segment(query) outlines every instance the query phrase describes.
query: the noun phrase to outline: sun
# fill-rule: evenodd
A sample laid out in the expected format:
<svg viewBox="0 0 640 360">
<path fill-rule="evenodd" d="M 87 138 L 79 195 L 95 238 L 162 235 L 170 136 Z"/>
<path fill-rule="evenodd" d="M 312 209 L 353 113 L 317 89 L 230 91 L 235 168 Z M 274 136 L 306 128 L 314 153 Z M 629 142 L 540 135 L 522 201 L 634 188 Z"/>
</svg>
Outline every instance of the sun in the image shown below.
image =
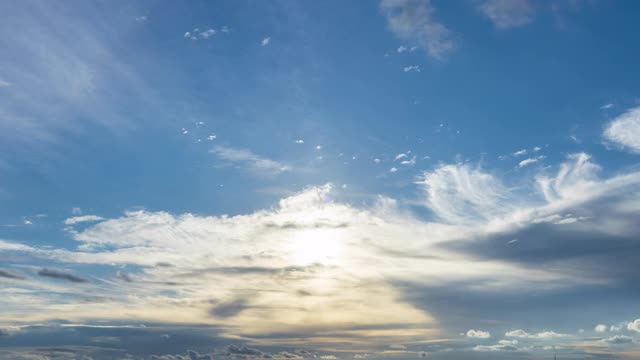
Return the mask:
<svg viewBox="0 0 640 360">
<path fill-rule="evenodd" d="M 308 265 L 316 263 L 327 264 L 335 264 L 341 259 L 343 254 L 342 233 L 341 229 L 309 229 L 292 234 L 290 241 L 292 259 L 296 265 Z"/>
</svg>

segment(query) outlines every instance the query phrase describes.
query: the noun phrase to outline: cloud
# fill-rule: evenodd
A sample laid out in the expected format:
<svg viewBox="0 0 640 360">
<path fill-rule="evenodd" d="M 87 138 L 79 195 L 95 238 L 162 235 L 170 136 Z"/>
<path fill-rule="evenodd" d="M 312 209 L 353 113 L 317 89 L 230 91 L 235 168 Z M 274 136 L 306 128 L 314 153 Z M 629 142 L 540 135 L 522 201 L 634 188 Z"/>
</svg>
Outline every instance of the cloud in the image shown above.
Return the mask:
<svg viewBox="0 0 640 360">
<path fill-rule="evenodd" d="M 489 18 L 498 29 L 507 29 L 525 25 L 532 22 L 535 10 L 529 0 L 486 0 L 478 3 L 479 10 L 488 18 Z"/>
<path fill-rule="evenodd" d="M 633 153 L 640 153 L 640 106 L 629 110 L 617 117 L 606 126 L 603 135 L 604 139 L 615 146 Z"/>
<path fill-rule="evenodd" d="M 430 172 L 424 172 L 417 184 L 422 184 L 426 197 L 427 205 L 440 220 L 450 223 L 466 223 L 484 221 L 510 212 L 518 205 L 516 199 L 511 193 L 500 181 L 490 174 L 484 172 L 478 168 L 474 168 L 466 164 L 459 164 L 455 165 L 443 165 Z"/>
<path fill-rule="evenodd" d="M 603 339 L 600 341 L 615 345 L 625 344 L 632 343 L 633 341 L 632 337 L 621 335 L 617 335 L 612 337 Z"/>
<path fill-rule="evenodd" d="M 44 268 L 37 272 L 39 276 L 65 280 L 76 283 L 85 283 L 89 282 L 88 280 L 74 275 L 56 270 Z"/>
<path fill-rule="evenodd" d="M 505 351 L 516 351 L 521 350 L 517 347 L 518 341 L 516 340 L 500 340 L 497 344 L 491 345 L 478 345 L 473 348 L 474 351 L 486 352 Z"/>
<path fill-rule="evenodd" d="M 246 149 L 239 149 L 222 146 L 215 146 L 210 152 L 222 160 L 236 164 L 237 166 L 261 173 L 277 174 L 283 172 L 289 171 L 290 167 L 276 161 L 259 156 Z"/>
<path fill-rule="evenodd" d="M 537 156 L 539 157 L 532 158 L 528 158 L 523 160 L 519 162 L 518 167 L 521 168 L 525 167 L 532 164 L 536 163 L 541 160 L 545 158 L 544 156 Z"/>
<path fill-rule="evenodd" d="M 523 330 L 515 330 L 511 331 L 505 332 L 505 336 L 509 337 L 513 337 L 529 339 L 546 339 L 563 338 L 570 337 L 570 335 L 566 334 L 557 333 L 552 331 L 545 331 L 537 333 L 529 333 Z"/>
<path fill-rule="evenodd" d="M 527 154 L 527 150 L 526 149 L 522 149 L 517 151 L 512 154 L 514 156 L 520 156 L 525 155 Z"/>
<path fill-rule="evenodd" d="M 405 153 L 401 153 L 397 155 L 394 160 L 396 161 L 407 157 L 408 155 Z"/>
<path fill-rule="evenodd" d="M 414 42 L 420 45 L 427 53 L 431 57 L 437 59 L 442 59 L 447 55 L 454 50 L 456 46 L 453 35 L 449 29 L 434 18 L 435 10 L 429 0 L 382 0 L 380 6 L 387 19 L 388 26 L 395 35 L 403 40 Z"/>
<path fill-rule="evenodd" d="M 104 218 L 96 215 L 82 215 L 84 216 L 79 216 L 68 218 L 64 221 L 65 226 L 66 225 L 73 225 L 84 222 L 93 222 L 100 221 L 104 220 Z"/>
<path fill-rule="evenodd" d="M 304 142 L 304 140 L 300 139 L 295 140 L 295 143 L 298 144 L 303 144 Z"/>
<path fill-rule="evenodd" d="M 486 339 L 491 337 L 491 336 L 490 332 L 486 331 L 470 329 L 470 330 L 467 331 L 466 336 L 470 338 L 475 338 Z"/>
<path fill-rule="evenodd" d="M 6 278 L 16 280 L 22 280 L 26 279 L 22 276 L 0 269 L 0 278 Z"/>
<path fill-rule="evenodd" d="M 232 317 L 237 315 L 246 309 L 249 308 L 249 304 L 247 300 L 242 298 L 238 298 L 240 299 L 235 299 L 228 302 L 221 303 L 216 305 L 211 309 L 210 314 L 217 317 L 224 318 Z"/>
<path fill-rule="evenodd" d="M 399 170 L 395 167 L 391 167 L 389 170 L 390 173 L 394 173 L 398 171 Z"/>
<path fill-rule="evenodd" d="M 264 47 L 270 44 L 271 40 L 271 37 L 265 37 L 265 38 L 261 40 L 260 45 L 260 46 Z"/>
<path fill-rule="evenodd" d="M 0 88 L 7 87 L 8 87 L 12 85 L 11 83 L 4 80 L 0 79 Z"/>
<path fill-rule="evenodd" d="M 412 65 L 410 66 L 405 66 L 403 69 L 404 72 L 421 72 L 420 66 L 416 65 Z"/>
<path fill-rule="evenodd" d="M 227 354 L 234 355 L 239 355 L 243 357 L 254 358 L 272 358 L 272 355 L 268 354 L 256 349 L 245 346 L 241 346 L 232 344 L 228 346 L 226 350 Z"/>
<path fill-rule="evenodd" d="M 209 28 L 202 30 L 199 28 L 194 28 L 193 30 L 185 32 L 182 36 L 186 39 L 197 41 L 195 40 L 207 40 L 213 38 L 218 32 L 218 30 L 211 28 Z M 225 33 L 228 31 L 224 31 L 220 30 L 221 32 Z"/>
<path fill-rule="evenodd" d="M 594 331 L 599 332 L 597 333 L 602 333 L 607 331 L 608 327 L 606 325 L 602 324 L 599 324 L 594 327 Z"/>
<path fill-rule="evenodd" d="M 633 321 L 628 323 L 627 325 L 627 329 L 631 331 L 640 332 L 640 319 L 637 319 Z"/>
</svg>

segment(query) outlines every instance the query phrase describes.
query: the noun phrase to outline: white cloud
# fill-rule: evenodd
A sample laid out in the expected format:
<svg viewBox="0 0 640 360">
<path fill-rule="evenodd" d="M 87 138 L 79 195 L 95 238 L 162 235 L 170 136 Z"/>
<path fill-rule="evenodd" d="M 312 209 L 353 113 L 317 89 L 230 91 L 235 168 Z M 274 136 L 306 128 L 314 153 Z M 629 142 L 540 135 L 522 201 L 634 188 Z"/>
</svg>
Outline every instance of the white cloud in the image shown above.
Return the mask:
<svg viewBox="0 0 640 360">
<path fill-rule="evenodd" d="M 466 336 L 470 338 L 475 338 L 486 339 L 491 337 L 491 336 L 490 332 L 486 331 L 470 329 L 470 330 L 467 331 Z"/>
<path fill-rule="evenodd" d="M 537 146 L 532 149 L 533 152 L 537 152 L 541 150 L 542 148 Z"/>
<path fill-rule="evenodd" d="M 489 18 L 498 29 L 506 29 L 514 27 L 526 25 L 532 21 L 535 10 L 529 0 L 486 0 L 479 3 L 479 10 L 488 18 Z"/>
<path fill-rule="evenodd" d="M 274 174 L 289 171 L 290 167 L 279 162 L 257 155 L 246 149 L 239 149 L 222 146 L 215 146 L 210 152 L 218 157 L 219 159 L 230 162 L 242 167 L 262 173 Z"/>
<path fill-rule="evenodd" d="M 265 46 L 269 45 L 271 41 L 271 37 L 266 37 L 260 42 L 260 46 L 264 47 Z"/>
<path fill-rule="evenodd" d="M 392 32 L 401 39 L 411 41 L 420 45 L 427 53 L 431 58 L 441 59 L 454 50 L 456 46 L 451 31 L 441 23 L 434 18 L 435 10 L 429 0 L 381 0 L 381 8 L 387 18 L 388 25 Z"/>
<path fill-rule="evenodd" d="M 300 139 L 295 140 L 295 143 L 298 144 L 303 144 L 304 142 L 304 140 Z"/>
<path fill-rule="evenodd" d="M 603 105 L 599 108 L 604 110 L 612 108 L 614 105 L 612 103 L 608 103 Z"/>
<path fill-rule="evenodd" d="M 628 323 L 627 325 L 627 329 L 631 331 L 640 332 L 640 319 L 637 319 L 633 321 Z"/>
<path fill-rule="evenodd" d="M 211 141 L 216 139 L 218 137 L 214 134 L 211 134 L 207 136 L 207 140 Z"/>
<path fill-rule="evenodd" d="M 143 16 L 139 16 L 134 19 L 138 22 L 144 22 L 148 20 L 148 17 L 145 15 L 141 15 Z"/>
<path fill-rule="evenodd" d="M 12 85 L 11 83 L 4 80 L 0 79 L 0 88 L 4 87 L 8 87 Z"/>
<path fill-rule="evenodd" d="M 378 158 L 374 158 L 373 161 L 374 163 L 379 164 L 381 161 L 382 160 Z"/>
<path fill-rule="evenodd" d="M 521 168 L 525 167 L 532 164 L 536 163 L 541 160 L 545 158 L 545 156 L 541 156 L 543 155 L 532 158 L 528 158 L 523 160 L 519 162 L 518 167 Z"/>
<path fill-rule="evenodd" d="M 527 150 L 526 149 L 522 149 L 517 151 L 512 154 L 514 156 L 521 156 L 527 154 Z"/>
<path fill-rule="evenodd" d="M 391 167 L 389 170 L 390 173 L 394 173 L 398 171 L 399 170 L 395 167 Z"/>
<path fill-rule="evenodd" d="M 73 225 L 84 222 L 94 222 L 104 220 L 104 218 L 96 215 L 82 215 L 84 216 L 79 216 L 68 218 L 64 221 L 64 224 L 69 225 Z"/>
<path fill-rule="evenodd" d="M 606 332 L 608 327 L 605 325 L 603 324 L 599 324 L 594 327 L 594 331 L 601 333 Z"/>
<path fill-rule="evenodd" d="M 412 166 L 416 164 L 416 156 L 414 156 L 410 159 L 404 160 L 399 163 L 402 165 Z"/>
<path fill-rule="evenodd" d="M 492 175 L 466 164 L 459 164 L 455 165 L 443 165 L 430 172 L 425 172 L 418 183 L 423 185 L 426 196 L 427 205 L 440 220 L 451 223 L 462 223 L 483 222 L 498 216 L 505 215 L 514 209 L 517 205 L 517 200 L 503 184 Z"/>
<path fill-rule="evenodd" d="M 616 118 L 607 125 L 603 135 L 605 140 L 616 146 L 634 153 L 640 153 L 640 107 L 631 109 Z"/>
<path fill-rule="evenodd" d="M 417 65 L 413 65 L 409 66 L 405 66 L 403 69 L 404 72 L 421 72 L 421 70 L 419 66 Z"/>
<path fill-rule="evenodd" d="M 520 349 L 517 347 L 518 341 L 516 340 L 500 340 L 497 344 L 491 345 L 478 345 L 473 348 L 474 351 L 479 351 L 483 352 L 490 351 L 490 352 L 497 351 L 516 351 Z"/>
<path fill-rule="evenodd" d="M 401 153 L 397 155 L 396 156 L 394 160 L 396 161 L 407 157 L 408 155 L 404 153 Z"/>
<path fill-rule="evenodd" d="M 537 158 L 527 158 L 527 159 L 520 161 L 518 165 L 519 168 L 522 168 L 534 163 L 538 162 L 540 160 Z"/>
<path fill-rule="evenodd" d="M 569 337 L 572 335 L 558 333 L 551 331 L 545 331 L 537 333 L 529 333 L 523 330 L 516 330 L 512 331 L 509 331 L 504 334 L 508 337 L 513 337 L 531 339 L 545 339 L 564 338 Z"/>
<path fill-rule="evenodd" d="M 82 213 L 82 209 L 79 207 L 73 207 L 71 210 L 72 215 L 81 215 Z"/>
</svg>

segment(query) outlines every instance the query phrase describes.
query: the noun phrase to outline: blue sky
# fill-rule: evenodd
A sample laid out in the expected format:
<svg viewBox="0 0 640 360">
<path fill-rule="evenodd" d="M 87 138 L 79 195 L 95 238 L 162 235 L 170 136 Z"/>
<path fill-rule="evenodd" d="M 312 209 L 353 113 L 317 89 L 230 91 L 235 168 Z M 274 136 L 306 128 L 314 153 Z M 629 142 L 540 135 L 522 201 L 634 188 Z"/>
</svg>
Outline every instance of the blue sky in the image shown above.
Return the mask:
<svg viewBox="0 0 640 360">
<path fill-rule="evenodd" d="M 192 1 L 0 2 L 0 196 L 0 359 L 152 359 L 262 358 L 383 359 L 389 358 L 484 359 L 609 358 L 631 359 L 640 356 L 637 271 L 640 204 L 640 80 L 636 17 L 640 5 L 633 1 L 425 0 L 385 0 L 377 1 Z"/>
</svg>

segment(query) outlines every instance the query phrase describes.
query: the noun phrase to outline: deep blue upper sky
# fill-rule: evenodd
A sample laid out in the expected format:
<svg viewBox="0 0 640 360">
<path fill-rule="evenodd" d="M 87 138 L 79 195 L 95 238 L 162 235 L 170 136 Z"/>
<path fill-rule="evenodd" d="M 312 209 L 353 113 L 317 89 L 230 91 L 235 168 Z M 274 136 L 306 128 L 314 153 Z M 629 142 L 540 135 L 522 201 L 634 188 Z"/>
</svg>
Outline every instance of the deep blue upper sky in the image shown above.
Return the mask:
<svg viewBox="0 0 640 360">
<path fill-rule="evenodd" d="M 306 347 L 324 356 L 418 356 L 424 351 L 436 358 L 480 358 L 508 352 L 524 358 L 548 357 L 553 345 L 577 359 L 601 353 L 632 358 L 639 355 L 638 293 L 632 285 L 640 250 L 638 246 L 640 121 L 640 50 L 637 27 L 640 5 L 637 1 L 423 0 L 386 0 L 378 1 L 65 1 L 0 1 L 0 276 L 2 312 L 0 346 L 19 346 L 34 323 L 57 324 L 34 339 L 57 339 L 60 319 L 76 324 L 144 322 L 159 324 L 155 332 L 183 331 L 184 341 L 167 347 L 162 354 L 185 354 L 187 348 L 201 346 L 194 334 L 206 325 L 220 348 L 230 336 L 242 336 L 247 345 L 281 346 L 269 353 Z M 399 319 L 391 324 L 381 315 L 362 316 L 354 304 L 365 300 L 364 313 L 382 308 Z M 314 268 L 308 278 L 270 273 L 297 266 Z M 87 291 L 106 300 L 103 308 L 83 305 Z M 268 293 L 296 289 L 303 300 L 284 300 Z M 305 314 L 283 321 L 279 310 L 293 305 Z M 151 356 L 134 345 L 119 345 L 136 356 Z M 394 334 L 358 333 L 376 328 L 396 329 Z M 131 313 L 113 315 L 121 306 L 131 306 Z M 334 339 L 343 337 L 352 345 L 337 345 Z M 575 304 L 574 312 L 563 313 L 569 302 Z M 203 346 L 198 351 L 209 353 L 219 348 Z M 304 322 L 305 338 L 295 336 Z M 329 327 L 337 335 L 322 338 Z M 264 330 L 254 322 L 265 318 Z M 341 291 L 363 286 L 353 294 Z M 424 345 L 437 340 L 441 348 Z M 19 352 L 0 353 L 10 359 Z"/>
</svg>

